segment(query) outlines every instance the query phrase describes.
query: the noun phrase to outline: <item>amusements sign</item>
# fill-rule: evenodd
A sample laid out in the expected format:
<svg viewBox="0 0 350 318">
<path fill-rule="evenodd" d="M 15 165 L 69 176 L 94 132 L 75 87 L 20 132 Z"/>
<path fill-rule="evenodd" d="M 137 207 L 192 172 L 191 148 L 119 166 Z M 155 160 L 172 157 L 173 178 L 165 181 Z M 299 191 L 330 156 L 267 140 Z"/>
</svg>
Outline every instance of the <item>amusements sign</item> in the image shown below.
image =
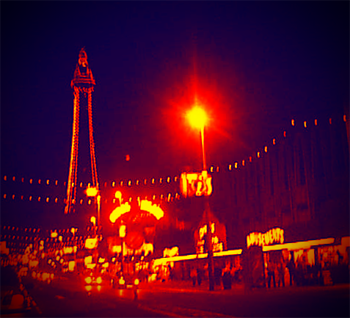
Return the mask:
<svg viewBox="0 0 350 318">
<path fill-rule="evenodd" d="M 251 246 L 263 246 L 270 245 L 274 243 L 279 243 L 283 244 L 284 242 L 284 230 L 279 228 L 274 228 L 265 233 L 253 232 L 248 235 L 247 236 L 247 249 Z"/>
</svg>

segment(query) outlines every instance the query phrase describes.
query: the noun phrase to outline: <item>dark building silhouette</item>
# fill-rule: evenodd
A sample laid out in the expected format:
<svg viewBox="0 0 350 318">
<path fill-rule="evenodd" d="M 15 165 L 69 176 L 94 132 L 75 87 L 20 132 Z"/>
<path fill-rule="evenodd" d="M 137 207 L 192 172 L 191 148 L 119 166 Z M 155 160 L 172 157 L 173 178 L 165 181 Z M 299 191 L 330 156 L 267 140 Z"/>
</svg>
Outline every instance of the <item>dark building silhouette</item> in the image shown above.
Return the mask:
<svg viewBox="0 0 350 318">
<path fill-rule="evenodd" d="M 213 168 L 214 194 L 212 198 L 212 207 L 218 217 L 224 219 L 227 226 L 229 248 L 244 246 L 246 234 L 254 231 L 265 232 L 274 227 L 279 227 L 285 229 L 285 241 L 289 242 L 326 237 L 349 236 L 349 144 L 346 117 L 308 123 L 292 121 L 292 126 L 279 138 L 274 139 L 271 144 L 243 162 L 230 166 L 224 171 L 216 172 Z"/>
</svg>

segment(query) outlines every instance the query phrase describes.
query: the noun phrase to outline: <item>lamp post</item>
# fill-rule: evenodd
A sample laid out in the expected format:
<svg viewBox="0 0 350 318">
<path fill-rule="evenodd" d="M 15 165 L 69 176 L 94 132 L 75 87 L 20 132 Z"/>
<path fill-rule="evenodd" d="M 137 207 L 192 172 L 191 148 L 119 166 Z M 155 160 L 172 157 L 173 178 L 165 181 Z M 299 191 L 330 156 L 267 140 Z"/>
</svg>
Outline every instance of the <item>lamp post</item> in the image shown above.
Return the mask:
<svg viewBox="0 0 350 318">
<path fill-rule="evenodd" d="M 191 125 L 192 126 L 200 130 L 202 154 L 202 165 L 203 171 L 207 171 L 207 166 L 205 152 L 204 133 L 204 129 L 206 124 L 208 120 L 205 111 L 201 108 L 196 106 L 187 113 L 187 117 Z M 207 239 L 208 263 L 208 267 L 209 289 L 210 291 L 214 290 L 214 264 L 213 260 L 212 239 L 211 227 L 210 216 L 210 210 L 209 197 L 204 195 L 205 220 L 207 225 Z"/>
</svg>

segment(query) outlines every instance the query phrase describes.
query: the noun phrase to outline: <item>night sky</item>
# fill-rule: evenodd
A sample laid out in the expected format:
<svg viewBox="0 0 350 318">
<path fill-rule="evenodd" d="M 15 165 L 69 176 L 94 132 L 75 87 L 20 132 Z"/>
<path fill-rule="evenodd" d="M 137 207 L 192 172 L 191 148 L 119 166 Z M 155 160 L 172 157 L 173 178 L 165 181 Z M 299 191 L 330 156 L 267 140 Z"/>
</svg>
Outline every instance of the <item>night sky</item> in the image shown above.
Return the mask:
<svg viewBox="0 0 350 318">
<path fill-rule="evenodd" d="M 70 85 L 81 48 L 85 47 L 96 84 L 93 100 L 93 111 L 97 164 L 100 181 L 126 178 L 138 178 L 179 174 L 185 168 L 196 169 L 200 167 L 200 135 L 188 126 L 183 114 L 193 105 L 196 94 L 212 118 L 206 133 L 208 164 L 225 165 L 253 154 L 289 126 L 292 118 L 302 121 L 348 112 L 349 95 L 349 2 L 343 2 L 154 2 L 79 2 L 1 2 L 1 171 L 3 175 L 33 178 L 68 180 L 73 114 L 73 95 Z M 131 159 L 127 162 L 124 158 L 128 153 Z"/>
</svg>

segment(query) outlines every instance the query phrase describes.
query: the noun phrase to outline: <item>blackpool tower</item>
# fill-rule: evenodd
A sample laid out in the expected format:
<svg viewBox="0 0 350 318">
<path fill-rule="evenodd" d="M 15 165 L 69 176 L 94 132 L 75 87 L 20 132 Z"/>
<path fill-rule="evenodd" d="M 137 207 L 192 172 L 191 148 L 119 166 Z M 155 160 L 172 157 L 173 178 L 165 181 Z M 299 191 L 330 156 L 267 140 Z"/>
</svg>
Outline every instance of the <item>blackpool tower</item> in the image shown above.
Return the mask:
<svg viewBox="0 0 350 318">
<path fill-rule="evenodd" d="M 74 96 L 73 116 L 72 139 L 69 172 L 67 186 L 67 196 L 65 208 L 65 213 L 70 213 L 75 211 L 75 206 L 77 199 L 77 189 L 78 185 L 77 181 L 78 167 L 79 141 L 79 124 L 81 103 L 87 103 L 88 120 L 89 140 L 90 149 L 91 171 L 92 178 L 91 181 L 92 187 L 99 189 L 98 177 L 96 164 L 95 147 L 93 133 L 92 108 L 92 93 L 94 90 L 95 81 L 88 63 L 87 55 L 83 47 L 79 52 L 79 57 L 71 84 Z"/>
</svg>

